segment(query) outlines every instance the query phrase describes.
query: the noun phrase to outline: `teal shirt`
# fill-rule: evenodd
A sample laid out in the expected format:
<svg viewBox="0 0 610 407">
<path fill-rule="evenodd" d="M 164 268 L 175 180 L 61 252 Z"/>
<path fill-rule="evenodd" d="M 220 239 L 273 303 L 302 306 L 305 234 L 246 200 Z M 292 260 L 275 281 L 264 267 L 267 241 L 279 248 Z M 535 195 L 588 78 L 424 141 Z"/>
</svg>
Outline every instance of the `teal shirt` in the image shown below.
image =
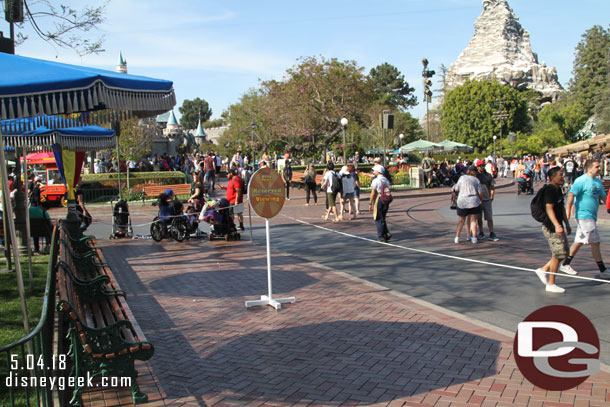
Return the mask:
<svg viewBox="0 0 610 407">
<path fill-rule="evenodd" d="M 30 219 L 46 219 L 50 220 L 50 216 L 49 216 L 48 212 L 39 207 L 34 206 L 30 206 L 29 211 L 29 215 Z"/>
<path fill-rule="evenodd" d="M 606 195 L 603 186 L 602 181 L 598 178 L 591 178 L 588 174 L 584 174 L 575 180 L 570 192 L 575 195 L 575 219 L 592 219 L 597 220 L 597 215 L 600 204 L 600 199 L 605 199 Z"/>
</svg>

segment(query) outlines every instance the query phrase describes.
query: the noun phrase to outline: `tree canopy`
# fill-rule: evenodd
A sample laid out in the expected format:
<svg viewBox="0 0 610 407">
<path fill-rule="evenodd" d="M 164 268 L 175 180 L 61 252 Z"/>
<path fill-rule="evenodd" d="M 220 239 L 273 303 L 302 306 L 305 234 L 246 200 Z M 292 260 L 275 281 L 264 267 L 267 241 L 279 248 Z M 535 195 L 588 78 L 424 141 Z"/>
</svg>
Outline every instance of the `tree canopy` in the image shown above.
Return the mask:
<svg viewBox="0 0 610 407">
<path fill-rule="evenodd" d="M 182 116 L 181 115 L 180 123 L 184 129 L 194 129 L 198 126 L 199 114 L 201 114 L 201 119 L 202 123 L 208 120 L 212 116 L 212 111 L 207 101 L 203 99 L 197 98 L 193 100 L 185 100 L 179 110 Z"/>
<path fill-rule="evenodd" d="M 413 95 L 414 89 L 404 79 L 404 77 L 396 67 L 388 63 L 384 63 L 370 70 L 369 75 L 369 79 L 373 87 L 378 104 L 387 106 L 396 109 L 405 110 L 417 105 L 417 98 Z"/>
<path fill-rule="evenodd" d="M 442 108 L 442 117 L 441 122 L 443 133 L 445 138 L 470 145 L 480 149 L 486 149 L 493 141 L 493 135 L 500 135 L 499 123 L 494 120 L 493 113 L 498 109 L 497 102 L 502 101 L 503 108 L 508 115 L 503 126 L 503 136 L 512 131 L 527 131 L 530 124 L 528 113 L 527 101 L 520 92 L 509 86 L 502 85 L 495 81 L 471 81 L 467 80 L 465 84 L 447 92 Z"/>
<path fill-rule="evenodd" d="M 45 41 L 63 48 L 73 49 L 80 56 L 104 52 L 103 46 L 104 36 L 100 35 L 94 38 L 87 38 L 88 33 L 98 28 L 99 25 L 105 21 L 106 3 L 100 6 L 85 6 L 81 12 L 67 5 L 60 4 L 58 7 L 49 0 L 43 0 L 31 1 L 23 0 L 24 14 L 24 23 L 16 23 L 17 30 L 15 42 L 17 46 L 28 40 L 29 36 L 22 31 L 26 24 L 30 25 L 36 34 Z"/>
<path fill-rule="evenodd" d="M 252 90 L 242 97 L 239 103 L 232 105 L 224 115 L 231 126 L 222 142 L 245 146 L 252 137 L 252 123 L 255 123 L 254 139 L 257 149 L 271 149 L 290 152 L 296 156 L 312 157 L 342 140 L 340 120 L 345 117 L 349 120 L 348 131 L 352 134 L 360 128 L 371 124 L 371 119 L 367 113 L 376 98 L 371 84 L 361 68 L 353 61 L 342 61 L 320 57 L 305 57 L 297 60 L 297 64 L 286 71 L 284 78 L 280 81 L 272 80 L 262 82 L 259 89 Z"/>
<path fill-rule="evenodd" d="M 573 99 L 584 106 L 586 115 L 591 116 L 594 112 L 595 107 L 599 102 L 609 85 L 610 34 L 610 29 L 605 29 L 599 25 L 595 25 L 584 33 L 581 40 L 578 44 L 575 51 L 575 57 L 573 65 L 573 78 L 570 82 L 570 92 Z"/>
</svg>

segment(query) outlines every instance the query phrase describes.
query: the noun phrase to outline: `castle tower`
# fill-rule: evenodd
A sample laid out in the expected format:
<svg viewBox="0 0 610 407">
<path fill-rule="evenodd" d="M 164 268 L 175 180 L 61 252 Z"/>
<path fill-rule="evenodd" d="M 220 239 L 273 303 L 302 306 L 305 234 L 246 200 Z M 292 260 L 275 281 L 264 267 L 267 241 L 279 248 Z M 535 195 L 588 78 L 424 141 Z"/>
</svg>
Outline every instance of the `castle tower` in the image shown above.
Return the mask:
<svg viewBox="0 0 610 407">
<path fill-rule="evenodd" d="M 127 73 L 127 63 L 125 59 L 124 59 L 121 50 L 119 53 L 119 57 L 117 65 L 115 71 L 121 73 Z"/>
<path fill-rule="evenodd" d="M 199 145 L 201 145 L 206 142 L 207 136 L 203 129 L 201 121 L 201 119 L 199 116 L 199 120 L 197 129 L 195 135 L 194 135 L 196 143 Z"/>
<path fill-rule="evenodd" d="M 175 116 L 173 109 L 170 113 L 165 129 L 163 131 L 164 136 L 169 137 L 167 138 L 173 139 L 178 137 L 182 135 L 182 129 Z"/>
</svg>

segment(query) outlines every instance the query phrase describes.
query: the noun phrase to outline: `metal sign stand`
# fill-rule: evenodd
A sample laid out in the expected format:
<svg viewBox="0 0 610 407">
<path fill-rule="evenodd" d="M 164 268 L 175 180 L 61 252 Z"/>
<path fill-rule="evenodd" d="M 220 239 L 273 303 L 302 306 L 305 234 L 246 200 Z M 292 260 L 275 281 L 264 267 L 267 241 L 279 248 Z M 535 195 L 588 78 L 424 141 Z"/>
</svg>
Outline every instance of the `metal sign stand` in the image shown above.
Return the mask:
<svg viewBox="0 0 610 407">
<path fill-rule="evenodd" d="M 268 290 L 267 295 L 262 295 L 260 300 L 246 301 L 245 304 L 246 308 L 269 305 L 273 307 L 277 310 L 281 309 L 281 304 L 286 303 L 296 303 L 295 297 L 276 299 L 272 298 L 272 280 L 269 219 L 277 215 L 281 209 L 284 203 L 285 189 L 284 183 L 277 172 L 268 168 L 263 168 L 254 173 L 248 185 L 248 202 L 250 207 L 260 216 L 265 218 L 266 226 L 267 268 Z M 268 204 L 272 202 L 279 203 L 274 206 Z M 264 203 L 262 208 L 260 202 Z M 250 231 L 252 227 L 250 223 Z"/>
<path fill-rule="evenodd" d="M 295 297 L 291 297 L 279 299 L 272 299 L 272 278 L 271 265 L 270 242 L 270 234 L 269 221 L 270 220 L 266 219 L 266 233 L 267 255 L 267 263 L 268 285 L 268 295 L 262 295 L 260 300 L 248 301 L 245 302 L 245 306 L 248 308 L 256 306 L 263 306 L 268 305 L 273 306 L 277 310 L 281 309 L 281 304 L 286 303 L 295 303 L 296 301 Z"/>
</svg>

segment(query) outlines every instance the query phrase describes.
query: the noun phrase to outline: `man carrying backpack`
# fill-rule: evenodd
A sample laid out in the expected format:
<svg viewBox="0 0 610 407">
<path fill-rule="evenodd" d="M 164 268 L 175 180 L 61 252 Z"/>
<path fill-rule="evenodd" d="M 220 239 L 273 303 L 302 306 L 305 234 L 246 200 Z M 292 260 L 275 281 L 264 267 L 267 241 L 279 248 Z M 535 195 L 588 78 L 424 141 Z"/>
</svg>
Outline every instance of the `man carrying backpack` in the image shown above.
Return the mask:
<svg viewBox="0 0 610 407">
<path fill-rule="evenodd" d="M 373 217 L 375 221 L 377 230 L 378 240 L 384 242 L 388 242 L 392 236 L 387 227 L 386 217 L 392 198 L 390 190 L 390 183 L 384 175 L 384 168 L 380 165 L 374 165 L 373 170 L 375 177 L 371 184 L 371 192 L 369 204 L 369 211 L 373 210 Z"/>
<path fill-rule="evenodd" d="M 542 231 L 549 244 L 552 254 L 552 258 L 541 268 L 536 269 L 536 273 L 540 280 L 545 284 L 547 292 L 558 293 L 562 293 L 566 290 L 555 284 L 555 277 L 561 261 L 567 257 L 568 251 L 568 244 L 566 234 L 571 234 L 571 228 L 569 224 L 565 209 L 562 188 L 565 180 L 563 172 L 560 167 L 554 167 L 548 171 L 548 176 L 550 180 L 550 184 L 545 185 L 538 193 L 532 201 L 531 206 L 532 214 L 536 220 L 542 222 Z M 565 233 L 564 231 L 563 224 L 565 224 Z"/>
<path fill-rule="evenodd" d="M 335 215 L 334 223 L 342 220 L 342 214 L 338 214 L 336 206 L 336 198 L 342 187 L 342 182 L 338 174 L 335 173 L 334 169 L 334 165 L 332 162 L 328 162 L 322 182 L 321 189 L 326 191 L 328 205 L 326 214 L 322 217 L 326 221 L 332 211 Z"/>
</svg>

